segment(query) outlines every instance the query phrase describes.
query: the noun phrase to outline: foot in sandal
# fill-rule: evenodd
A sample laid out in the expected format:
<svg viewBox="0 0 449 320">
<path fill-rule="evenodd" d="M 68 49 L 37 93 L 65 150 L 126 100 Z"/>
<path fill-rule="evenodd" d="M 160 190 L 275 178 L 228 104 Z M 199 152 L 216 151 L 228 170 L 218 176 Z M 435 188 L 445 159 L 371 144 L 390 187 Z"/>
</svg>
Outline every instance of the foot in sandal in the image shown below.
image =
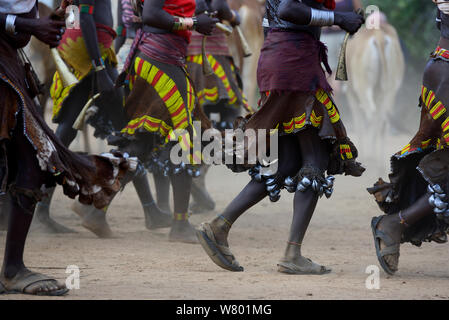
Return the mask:
<svg viewBox="0 0 449 320">
<path fill-rule="evenodd" d="M 65 295 L 69 291 L 66 286 L 60 283 L 51 277 L 38 273 L 33 272 L 24 267 L 13 276 L 8 278 L 3 275 L 0 278 L 0 293 L 8 294 L 13 293 L 17 293 L 34 295 L 45 296 L 58 296 Z"/>
<path fill-rule="evenodd" d="M 287 248 L 285 254 L 283 258 L 278 264 L 278 271 L 282 273 L 290 274 L 305 275 L 321 275 L 326 274 L 331 272 L 331 269 L 313 262 L 311 259 L 306 258 L 301 255 L 301 250 L 300 245 L 292 243 L 288 243 Z"/>
<path fill-rule="evenodd" d="M 375 245 L 376 252 L 378 260 L 384 271 L 391 275 L 393 275 L 398 270 L 398 266 L 400 253 L 400 244 L 402 233 L 401 225 L 394 221 L 395 217 L 386 215 L 382 216 L 372 218 L 371 224 Z"/>
<path fill-rule="evenodd" d="M 228 234 L 230 229 L 230 225 L 226 223 L 226 221 L 218 217 L 210 223 L 202 223 L 200 227 L 197 231 L 197 236 L 203 248 L 213 262 L 222 268 L 230 271 L 239 272 L 245 270 L 239 264 L 230 250 L 227 239 Z"/>
</svg>

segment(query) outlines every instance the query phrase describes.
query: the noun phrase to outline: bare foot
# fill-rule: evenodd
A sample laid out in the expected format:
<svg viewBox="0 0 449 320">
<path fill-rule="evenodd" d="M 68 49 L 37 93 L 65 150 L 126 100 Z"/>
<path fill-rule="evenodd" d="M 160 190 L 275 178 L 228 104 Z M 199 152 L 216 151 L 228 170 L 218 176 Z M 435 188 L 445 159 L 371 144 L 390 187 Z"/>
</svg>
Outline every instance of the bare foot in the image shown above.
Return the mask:
<svg viewBox="0 0 449 320">
<path fill-rule="evenodd" d="M 169 241 L 174 242 L 179 242 L 190 243 L 194 244 L 198 243 L 198 239 L 197 239 L 194 227 L 190 224 L 188 220 L 182 221 L 178 221 L 174 220 L 172 225 L 169 236 Z"/>
<path fill-rule="evenodd" d="M 172 215 L 161 210 L 158 206 L 153 203 L 152 205 L 144 206 L 145 224 L 147 229 L 151 230 L 161 228 L 166 228 L 171 226 L 172 224 Z"/>
<path fill-rule="evenodd" d="M 85 215 L 82 222 L 82 226 L 91 231 L 100 238 L 113 238 L 115 237 L 106 219 L 106 214 L 104 211 L 94 208 L 90 212 Z"/>
<path fill-rule="evenodd" d="M 33 221 L 33 230 L 37 230 L 37 231 L 51 234 L 70 233 L 77 233 L 73 230 L 60 224 L 50 217 L 49 206 L 39 204 L 35 211 L 35 215 Z"/>
<path fill-rule="evenodd" d="M 82 204 L 78 201 L 73 201 L 71 208 L 73 212 L 75 212 L 79 217 L 84 218 L 85 215 L 91 210 L 91 206 Z"/>
</svg>

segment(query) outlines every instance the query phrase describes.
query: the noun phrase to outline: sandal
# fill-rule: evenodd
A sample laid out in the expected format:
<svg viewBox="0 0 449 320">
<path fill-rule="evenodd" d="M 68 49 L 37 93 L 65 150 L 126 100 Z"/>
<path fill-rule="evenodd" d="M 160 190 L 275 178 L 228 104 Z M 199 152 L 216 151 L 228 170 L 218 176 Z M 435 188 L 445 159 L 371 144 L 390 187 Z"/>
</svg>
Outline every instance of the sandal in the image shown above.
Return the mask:
<svg viewBox="0 0 449 320">
<path fill-rule="evenodd" d="M 209 223 L 202 223 L 200 227 L 196 232 L 199 241 L 203 248 L 214 263 L 224 269 L 235 272 L 240 272 L 245 269 L 239 264 L 230 250 L 229 247 L 218 244 Z"/>
</svg>

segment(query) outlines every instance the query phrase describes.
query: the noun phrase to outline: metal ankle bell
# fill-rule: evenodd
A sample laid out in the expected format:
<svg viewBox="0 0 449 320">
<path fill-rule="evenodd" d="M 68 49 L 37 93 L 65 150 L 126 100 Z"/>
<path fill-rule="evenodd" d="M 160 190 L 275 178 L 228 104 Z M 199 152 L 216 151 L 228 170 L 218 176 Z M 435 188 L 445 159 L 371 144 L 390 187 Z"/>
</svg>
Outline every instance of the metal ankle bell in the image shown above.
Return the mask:
<svg viewBox="0 0 449 320">
<path fill-rule="evenodd" d="M 284 181 L 284 186 L 288 192 L 293 193 L 295 192 L 297 187 L 297 183 L 296 183 L 294 178 L 290 177 L 287 177 Z"/>
<path fill-rule="evenodd" d="M 435 198 L 434 203 L 435 207 L 441 210 L 446 210 L 448 205 L 439 198 Z"/>
</svg>

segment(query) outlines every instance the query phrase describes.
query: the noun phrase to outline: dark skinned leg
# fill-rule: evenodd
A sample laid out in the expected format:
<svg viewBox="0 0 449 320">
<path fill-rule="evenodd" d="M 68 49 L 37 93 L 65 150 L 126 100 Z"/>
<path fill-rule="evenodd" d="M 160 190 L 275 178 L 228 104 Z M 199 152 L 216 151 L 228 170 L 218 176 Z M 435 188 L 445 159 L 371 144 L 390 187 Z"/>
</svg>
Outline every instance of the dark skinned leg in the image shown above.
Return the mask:
<svg viewBox="0 0 449 320">
<path fill-rule="evenodd" d="M 9 205 L 9 201 L 6 194 L 2 196 L 0 196 L 0 231 L 7 230 L 8 223 Z"/>
<path fill-rule="evenodd" d="M 87 100 L 87 91 L 86 93 L 78 95 L 74 98 L 65 106 L 67 111 L 64 115 L 62 122 L 58 126 L 56 130 L 56 135 L 63 143 L 68 148 L 76 137 L 77 131 L 72 127 L 79 113 L 80 108 L 84 103 L 82 102 Z M 65 233 L 76 232 L 60 224 L 50 217 L 50 207 L 55 188 L 50 188 L 45 190 L 46 195 L 38 204 L 36 208 L 35 215 L 37 219 L 34 220 L 38 222 L 38 228 L 43 230 L 44 232 L 53 233 Z"/>
<path fill-rule="evenodd" d="M 212 230 L 218 243 L 225 246 L 228 246 L 227 237 L 232 224 L 245 212 L 250 208 L 264 199 L 267 195 L 266 187 L 265 184 L 251 180 L 230 204 L 226 208 L 220 217 L 215 218 L 210 224 Z M 279 138 L 279 167 L 278 169 L 282 177 L 293 176 L 297 173 L 301 166 L 301 157 L 298 143 L 295 136 L 283 136 Z"/>
<path fill-rule="evenodd" d="M 318 201 L 318 194 L 309 187 L 305 192 L 297 191 L 295 192 L 293 209 L 294 211 L 288 243 L 283 260 L 305 269 L 304 270 L 307 274 L 309 270 L 313 273 L 323 271 L 323 273 L 325 269 L 302 256 L 301 251 L 301 246 L 306 232 Z M 328 165 L 329 155 L 326 144 L 317 134 L 317 129 L 309 128 L 298 133 L 297 136 L 301 152 L 302 162 L 303 166 L 312 166 L 324 173 Z M 280 271 L 284 272 L 281 266 Z"/>
<path fill-rule="evenodd" d="M 153 174 L 154 184 L 155 182 L 156 192 L 157 204 L 160 209 L 166 212 L 170 212 L 169 198 L 170 184 L 170 179 L 162 174 L 158 172 Z"/>
<path fill-rule="evenodd" d="M 401 216 L 400 218 L 399 213 L 389 215 L 385 215 L 377 225 L 377 229 L 382 231 L 390 237 L 394 242 L 399 244 L 401 240 L 402 234 L 407 227 L 407 226 L 411 226 L 417 223 L 422 219 L 426 217 L 434 214 L 433 208 L 428 201 L 430 195 L 426 194 L 419 199 L 411 206 L 401 212 Z M 392 270 L 397 270 L 399 261 L 399 253 L 397 254 L 385 255 L 384 260 Z M 386 247 L 384 242 L 380 240 L 380 248 L 382 249 Z M 406 223 L 401 223 L 401 217 L 404 221 Z"/>
<path fill-rule="evenodd" d="M 10 198 L 10 206 L 8 232 L 7 234 L 4 259 L 0 277 L 0 281 L 7 292 L 11 291 L 24 286 L 25 277 L 31 273 L 25 266 L 23 259 L 24 246 L 32 219 L 36 203 L 36 199 L 20 192 L 16 191 Z M 15 190 L 25 189 L 30 190 L 35 190 L 40 188 L 44 182 L 44 177 L 35 158 L 35 152 L 33 148 L 23 135 L 19 125 L 16 129 L 8 154 L 10 158 L 10 174 L 15 177 Z M 62 294 L 66 292 L 65 286 L 57 283 L 55 280 L 42 280 L 30 285 L 24 288 L 25 293 L 34 294 L 44 294 L 49 295 L 58 294 Z M 24 158 L 24 154 L 29 155 Z"/>
<path fill-rule="evenodd" d="M 194 212 L 197 213 L 213 210 L 215 207 L 215 203 L 213 199 L 208 192 L 206 186 L 205 182 L 205 178 L 209 169 L 209 166 L 204 166 L 202 169 L 202 175 L 194 180 L 193 178 L 192 191 L 192 198 L 194 202 L 191 207 Z M 240 113 L 238 108 L 231 106 L 227 105 L 227 100 L 223 100 L 214 105 L 205 105 L 204 108 L 206 114 L 210 119 L 211 113 L 220 113 L 220 120 L 219 125 L 224 122 L 232 124 L 236 118 Z"/>
<path fill-rule="evenodd" d="M 144 211 L 146 228 L 151 230 L 152 229 L 163 228 L 171 226 L 172 222 L 172 218 L 170 214 L 162 211 L 155 202 L 151 193 L 150 187 L 148 182 L 147 173 L 144 168 L 142 173 L 137 175 L 133 180 L 133 184 L 136 190 L 142 205 Z"/>
<path fill-rule="evenodd" d="M 209 211 L 214 210 L 215 206 L 215 202 L 207 191 L 205 180 L 205 178 L 210 167 L 209 165 L 203 165 L 201 169 L 201 175 L 197 178 L 193 179 L 192 184 L 192 188 L 191 192 L 192 198 L 194 202 L 191 206 L 192 211 L 195 213 L 200 213 Z"/>
<path fill-rule="evenodd" d="M 185 171 L 177 175 L 171 175 L 170 178 L 173 190 L 174 206 L 174 220 L 170 231 L 169 238 L 170 241 L 193 243 L 198 243 L 195 233 L 195 230 L 188 220 L 188 211 L 192 178 L 189 174 Z"/>
<path fill-rule="evenodd" d="M 141 165 L 139 165 L 134 176 L 127 177 L 126 180 L 121 181 L 122 185 L 125 185 L 131 181 L 132 181 L 138 195 L 144 211 L 145 219 L 145 224 L 148 229 L 166 228 L 172 225 L 172 217 L 167 213 L 161 211 L 154 201 L 149 185 L 145 168 Z M 111 238 L 115 237 L 106 219 L 106 215 L 108 207 L 100 210 L 92 206 L 82 206 L 83 216 L 78 211 L 78 213 L 82 218 L 82 226 L 89 230 L 101 238 Z M 131 149 L 121 150 L 123 152 L 132 151 L 132 147 Z"/>
</svg>

